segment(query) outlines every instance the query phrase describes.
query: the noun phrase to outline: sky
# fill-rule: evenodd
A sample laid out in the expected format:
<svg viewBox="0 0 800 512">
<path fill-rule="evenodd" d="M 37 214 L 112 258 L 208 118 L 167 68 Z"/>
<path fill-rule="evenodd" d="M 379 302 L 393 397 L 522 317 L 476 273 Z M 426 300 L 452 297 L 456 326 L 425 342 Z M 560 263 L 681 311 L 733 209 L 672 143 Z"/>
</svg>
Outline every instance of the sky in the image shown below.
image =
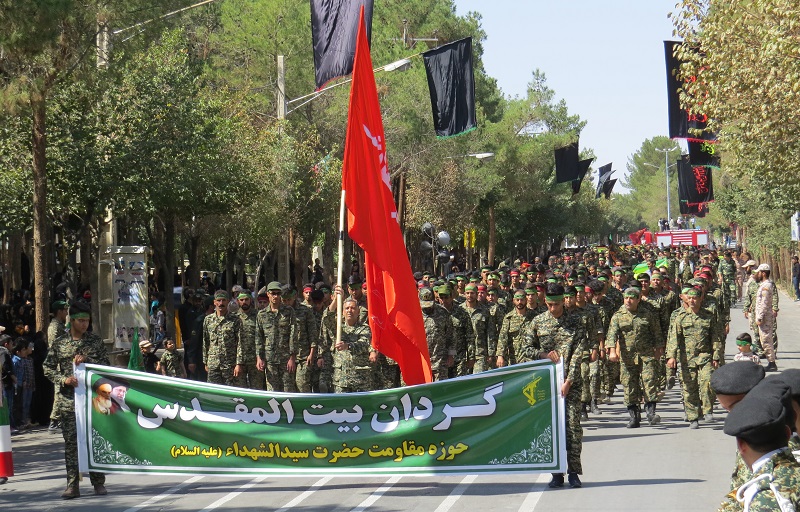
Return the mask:
<svg viewBox="0 0 800 512">
<path fill-rule="evenodd" d="M 537 68 L 545 74 L 549 88 L 555 91 L 556 100 L 564 99 L 571 114 L 578 114 L 587 124 L 580 136 L 580 150 L 592 148 L 596 158 L 593 169 L 613 161 L 614 178 L 622 179 L 629 157 L 635 153 L 646 139 L 668 133 L 666 82 L 663 40 L 673 40 L 671 21 L 666 16 L 674 10 L 676 0 L 454 0 L 459 16 L 474 10 L 482 15 L 482 26 L 487 36 L 484 46 L 483 62 L 487 73 L 494 78 L 505 95 L 523 97 L 533 71 Z"/>
</svg>

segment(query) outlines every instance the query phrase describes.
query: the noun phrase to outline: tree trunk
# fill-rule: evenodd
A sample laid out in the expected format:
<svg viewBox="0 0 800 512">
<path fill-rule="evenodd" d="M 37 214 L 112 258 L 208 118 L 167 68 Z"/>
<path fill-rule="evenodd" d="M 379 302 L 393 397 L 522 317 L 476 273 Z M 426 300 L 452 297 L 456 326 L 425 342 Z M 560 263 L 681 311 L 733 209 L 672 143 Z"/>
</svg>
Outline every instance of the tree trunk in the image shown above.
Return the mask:
<svg viewBox="0 0 800 512">
<path fill-rule="evenodd" d="M 230 247 L 226 249 L 225 266 L 225 285 L 223 289 L 229 290 L 232 288 L 234 279 L 234 264 L 237 252 L 235 247 Z"/>
<path fill-rule="evenodd" d="M 200 246 L 199 242 L 200 238 L 199 235 L 190 234 L 187 239 L 187 253 L 189 261 L 187 280 L 188 286 L 192 288 L 198 288 L 200 285 L 200 273 L 199 250 Z"/>
<path fill-rule="evenodd" d="M 172 215 L 165 217 L 164 258 L 164 275 L 166 307 L 166 326 L 167 336 L 174 339 L 175 333 L 175 326 L 174 317 L 175 303 L 173 291 L 174 285 L 175 250 L 176 230 L 175 219 Z"/>
<path fill-rule="evenodd" d="M 310 259 L 310 255 L 306 254 L 306 250 L 303 238 L 297 235 L 295 230 L 293 230 L 293 256 L 295 264 L 294 281 L 295 286 L 300 289 L 306 281 L 310 281 L 307 274 L 307 266 Z"/>
<path fill-rule="evenodd" d="M 496 229 L 495 212 L 494 205 L 490 205 L 488 209 L 489 232 L 488 251 L 487 257 L 488 261 L 488 264 L 493 266 L 494 264 L 496 241 Z"/>
<path fill-rule="evenodd" d="M 335 283 L 336 275 L 336 264 L 334 256 L 337 249 L 337 230 L 332 227 L 326 231 L 323 247 L 323 274 L 327 284 L 331 284 Z"/>
<path fill-rule="evenodd" d="M 8 293 L 5 297 L 5 302 L 10 303 L 11 293 L 14 290 L 20 290 L 22 282 L 21 268 L 22 246 L 23 235 L 17 232 L 9 236 L 8 243 L 8 250 L 7 255 L 9 263 L 9 276 Z"/>
<path fill-rule="evenodd" d="M 30 101 L 33 116 L 32 137 L 33 167 L 33 260 L 34 304 L 36 315 L 36 331 L 46 332 L 49 322 L 49 307 L 48 262 L 46 247 L 47 243 L 47 183 L 46 160 L 46 99 L 44 94 L 39 91 L 32 93 Z"/>
<path fill-rule="evenodd" d="M 87 222 L 81 229 L 79 237 L 80 241 L 80 272 L 79 289 L 91 289 L 91 276 L 94 272 L 92 270 L 92 260 L 91 256 L 92 252 L 92 236 L 90 227 Z M 91 290 L 94 297 L 95 290 Z"/>
</svg>

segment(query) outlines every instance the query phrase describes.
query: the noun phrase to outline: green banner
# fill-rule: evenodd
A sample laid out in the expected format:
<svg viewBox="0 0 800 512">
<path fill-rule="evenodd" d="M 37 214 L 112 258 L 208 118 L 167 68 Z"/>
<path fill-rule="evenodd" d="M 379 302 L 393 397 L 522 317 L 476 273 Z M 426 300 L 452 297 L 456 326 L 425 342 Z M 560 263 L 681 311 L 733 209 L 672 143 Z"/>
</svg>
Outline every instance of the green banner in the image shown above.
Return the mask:
<svg viewBox="0 0 800 512">
<path fill-rule="evenodd" d="M 154 375 L 125 369 L 86 364 L 75 369 L 80 383 L 75 395 L 81 471 L 189 474 L 246 475 L 352 475 L 500 472 L 566 472 L 564 402 L 559 396 L 563 367 L 545 359 L 436 383 L 365 393 L 339 394 L 302 394 L 255 391 Z"/>
</svg>

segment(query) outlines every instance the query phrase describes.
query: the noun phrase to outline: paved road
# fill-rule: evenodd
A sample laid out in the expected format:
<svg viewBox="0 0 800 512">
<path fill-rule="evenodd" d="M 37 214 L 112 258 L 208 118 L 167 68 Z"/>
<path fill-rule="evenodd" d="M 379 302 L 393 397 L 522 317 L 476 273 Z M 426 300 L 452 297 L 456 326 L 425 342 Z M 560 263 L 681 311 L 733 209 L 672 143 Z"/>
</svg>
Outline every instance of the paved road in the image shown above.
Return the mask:
<svg viewBox="0 0 800 512">
<path fill-rule="evenodd" d="M 65 487 L 62 437 L 41 431 L 14 436 L 13 444 L 17 475 L 0 487 L 0 509 L 15 512 L 57 510 L 148 512 L 159 510 L 180 511 L 216 510 L 347 511 L 376 510 L 386 511 L 415 510 L 436 512 L 490 510 L 529 511 L 703 511 L 714 510 L 727 490 L 728 477 L 734 465 L 734 441 L 722 433 L 722 409 L 719 422 L 702 424 L 700 429 L 692 432 L 683 421 L 678 388 L 669 391 L 658 410 L 663 419 L 661 426 L 625 429 L 626 417 L 619 392 L 611 403 L 602 407 L 603 414 L 584 423 L 584 489 L 546 490 L 549 475 L 474 475 L 441 477 L 309 478 L 240 478 L 108 475 L 108 497 L 93 497 L 87 477 L 82 490 L 89 495 L 67 502 L 58 497 Z M 800 331 L 800 306 L 782 293 L 779 320 L 779 368 L 800 368 L 800 345 L 796 333 Z M 748 328 L 739 309 L 734 310 L 727 351 L 729 360 L 736 350 L 732 339 Z"/>
</svg>

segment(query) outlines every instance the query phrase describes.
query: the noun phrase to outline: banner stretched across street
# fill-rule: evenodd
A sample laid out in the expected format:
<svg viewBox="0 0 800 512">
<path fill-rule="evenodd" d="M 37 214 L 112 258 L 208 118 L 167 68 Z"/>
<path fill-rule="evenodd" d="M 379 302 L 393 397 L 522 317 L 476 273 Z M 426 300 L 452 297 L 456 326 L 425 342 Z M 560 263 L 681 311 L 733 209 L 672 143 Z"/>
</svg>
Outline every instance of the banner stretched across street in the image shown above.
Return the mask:
<svg viewBox="0 0 800 512">
<path fill-rule="evenodd" d="M 544 360 L 494 370 L 472 376 L 409 387 L 365 393 L 319 395 L 263 392 L 203 383 L 90 364 L 76 368 L 79 385 L 75 393 L 81 470 L 105 472 L 240 475 L 296 475 L 300 474 L 349 475 L 503 472 L 565 472 L 566 466 L 564 403 L 559 395 L 563 366 Z"/>
</svg>

